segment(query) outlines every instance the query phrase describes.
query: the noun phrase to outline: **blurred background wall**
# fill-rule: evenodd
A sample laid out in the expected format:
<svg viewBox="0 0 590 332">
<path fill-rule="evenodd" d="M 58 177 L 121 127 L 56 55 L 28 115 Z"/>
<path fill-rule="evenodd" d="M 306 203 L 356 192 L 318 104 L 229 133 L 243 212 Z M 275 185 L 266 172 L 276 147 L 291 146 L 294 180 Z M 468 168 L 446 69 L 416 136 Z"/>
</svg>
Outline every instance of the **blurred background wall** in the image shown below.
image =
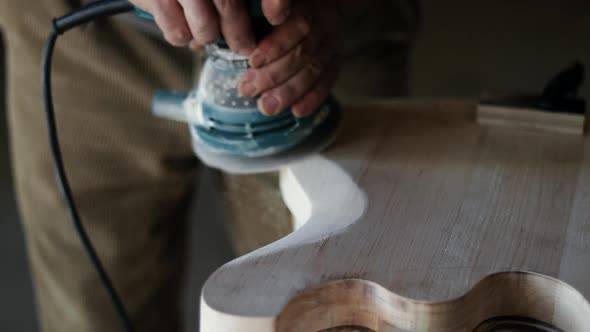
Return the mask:
<svg viewBox="0 0 590 332">
<path fill-rule="evenodd" d="M 482 88 L 536 92 L 541 90 L 548 79 L 573 60 L 580 60 L 589 71 L 590 67 L 590 1 L 580 0 L 553 1 L 549 0 L 482 0 L 478 1 L 458 0 L 423 0 L 424 19 L 422 32 L 411 58 L 410 87 L 412 94 L 422 96 L 477 96 Z M 590 83 L 585 83 L 582 92 L 586 98 L 590 98 Z"/>
<path fill-rule="evenodd" d="M 424 16 L 423 28 L 411 54 L 409 73 L 411 94 L 415 96 L 477 96 L 482 88 L 539 92 L 549 78 L 572 61 L 578 59 L 590 69 L 590 2 L 582 0 L 523 0 L 519 1 L 499 0 L 470 1 L 466 0 L 423 0 Z M 18 221 L 9 173 L 7 138 L 4 115 L 5 107 L 3 71 L 4 56 L 0 45 L 0 275 L 0 331 L 37 331 L 34 313 L 34 306 L 21 230 Z M 200 223 L 193 228 L 192 262 L 200 262 L 191 266 L 191 278 L 194 282 L 188 288 L 187 295 L 189 326 L 194 327 L 200 285 L 214 268 L 231 257 L 231 252 L 226 243 L 218 210 L 209 208 L 217 204 L 215 197 L 200 195 L 209 201 L 201 200 L 195 210 L 201 219 L 211 221 L 207 223 Z M 590 84 L 586 84 L 581 92 L 586 98 L 590 98 Z M 206 182 L 201 188 L 213 185 Z"/>
</svg>

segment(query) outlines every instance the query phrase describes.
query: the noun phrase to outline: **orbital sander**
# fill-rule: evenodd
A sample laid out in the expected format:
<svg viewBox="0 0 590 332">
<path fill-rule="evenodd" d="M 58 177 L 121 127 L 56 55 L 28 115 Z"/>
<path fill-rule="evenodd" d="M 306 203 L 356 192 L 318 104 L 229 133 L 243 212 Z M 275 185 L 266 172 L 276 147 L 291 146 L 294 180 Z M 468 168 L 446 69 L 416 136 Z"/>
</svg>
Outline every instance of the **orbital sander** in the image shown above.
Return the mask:
<svg viewBox="0 0 590 332">
<path fill-rule="evenodd" d="M 196 88 L 189 92 L 167 91 L 156 92 L 153 102 L 153 113 L 160 116 L 186 122 L 189 126 L 196 154 L 206 165 L 236 173 L 251 173 L 272 170 L 325 148 L 334 138 L 340 120 L 338 103 L 330 96 L 315 112 L 304 118 L 295 117 L 289 109 L 272 116 L 264 116 L 257 107 L 257 98 L 241 97 L 238 92 L 238 82 L 249 67 L 248 58 L 232 52 L 222 38 L 216 42 L 206 46 L 208 57 Z M 125 330 L 135 331 L 126 309 L 103 265 L 82 223 L 66 173 L 58 137 L 51 86 L 51 67 L 55 46 L 59 36 L 72 29 L 97 19 L 134 11 L 142 18 L 153 19 L 152 15 L 133 6 L 130 2 L 123 0 L 99 0 L 91 3 L 54 20 L 43 54 L 42 84 L 49 141 L 58 182 L 75 229 L 87 254 L 98 275 Z M 272 32 L 272 26 L 266 21 L 261 8 L 261 0 L 247 0 L 255 35 L 258 40 Z"/>
<path fill-rule="evenodd" d="M 333 135 L 338 119 L 338 105 L 332 96 L 328 97 L 315 112 L 304 118 L 295 117 L 289 109 L 275 115 L 265 116 L 257 107 L 257 98 L 239 96 L 238 85 L 240 80 L 249 67 L 248 58 L 232 52 L 223 38 L 206 47 L 208 57 L 202 70 L 197 87 L 189 92 L 170 91 L 162 90 L 157 92 L 153 100 L 153 111 L 156 115 L 188 123 L 193 142 L 194 151 L 207 165 L 233 172 L 242 172 L 244 164 L 259 164 L 261 172 L 274 159 L 273 165 L 281 161 L 291 160 L 297 156 L 325 147 Z M 248 0 L 254 35 L 258 41 L 272 32 L 272 27 L 263 14 L 260 0 Z M 150 18 L 149 14 L 139 10 L 141 17 Z M 245 167 L 249 172 L 253 167 Z M 309 140 L 313 141 L 305 144 Z"/>
</svg>

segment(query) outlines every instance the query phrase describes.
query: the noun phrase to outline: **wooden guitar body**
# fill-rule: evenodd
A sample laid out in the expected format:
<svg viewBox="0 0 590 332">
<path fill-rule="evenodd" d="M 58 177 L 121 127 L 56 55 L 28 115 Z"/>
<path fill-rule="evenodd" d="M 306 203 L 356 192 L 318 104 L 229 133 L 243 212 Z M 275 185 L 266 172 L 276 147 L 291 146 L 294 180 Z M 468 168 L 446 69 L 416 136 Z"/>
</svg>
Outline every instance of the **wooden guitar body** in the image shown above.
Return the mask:
<svg viewBox="0 0 590 332">
<path fill-rule="evenodd" d="M 344 325 L 362 326 L 378 331 L 590 331 L 590 199 L 590 141 L 584 136 L 543 133 L 478 125 L 474 120 L 474 105 L 467 102 L 391 102 L 346 108 L 341 131 L 335 143 L 326 152 L 302 159 L 281 168 L 281 189 L 286 203 L 294 215 L 296 231 L 283 239 L 224 265 L 209 278 L 202 292 L 201 332 L 225 332 L 318 331 Z"/>
</svg>

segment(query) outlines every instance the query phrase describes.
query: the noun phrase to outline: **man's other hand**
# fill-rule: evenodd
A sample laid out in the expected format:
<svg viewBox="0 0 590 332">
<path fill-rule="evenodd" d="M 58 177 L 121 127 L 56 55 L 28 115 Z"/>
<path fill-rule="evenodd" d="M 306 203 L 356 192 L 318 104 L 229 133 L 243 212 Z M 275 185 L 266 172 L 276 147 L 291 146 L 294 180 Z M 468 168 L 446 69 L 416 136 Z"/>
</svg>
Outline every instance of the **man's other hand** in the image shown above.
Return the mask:
<svg viewBox="0 0 590 332">
<path fill-rule="evenodd" d="M 303 117 L 308 115 L 318 108 L 328 95 L 337 78 L 338 70 L 338 57 L 341 47 L 343 35 L 343 18 L 339 10 L 333 5 L 339 1 L 298 0 L 293 2 L 293 11 L 286 21 L 275 28 L 271 35 L 262 40 L 250 58 L 251 67 L 241 80 L 239 88 L 242 95 L 253 97 L 260 96 L 258 107 L 267 115 L 276 114 L 290 107 L 295 116 Z"/>
</svg>

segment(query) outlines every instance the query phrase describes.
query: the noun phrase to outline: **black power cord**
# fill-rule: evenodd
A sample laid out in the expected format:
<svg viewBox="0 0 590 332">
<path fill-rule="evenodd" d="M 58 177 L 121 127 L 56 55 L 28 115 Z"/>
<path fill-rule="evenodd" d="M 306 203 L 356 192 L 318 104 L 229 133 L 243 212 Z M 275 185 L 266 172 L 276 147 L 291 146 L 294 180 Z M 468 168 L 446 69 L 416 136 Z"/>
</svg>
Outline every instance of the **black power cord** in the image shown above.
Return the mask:
<svg viewBox="0 0 590 332">
<path fill-rule="evenodd" d="M 67 31 L 96 19 L 103 18 L 130 11 L 135 8 L 127 1 L 117 0 L 104 0 L 94 2 L 53 21 L 53 28 L 49 35 L 44 51 L 42 70 L 42 83 L 49 139 L 51 149 L 58 182 L 62 192 L 75 229 L 112 303 L 126 331 L 133 332 L 134 328 L 127 311 L 104 267 L 87 233 L 78 213 L 73 195 L 67 178 L 59 142 L 55 118 L 51 85 L 51 66 L 55 45 L 59 36 Z"/>
</svg>

